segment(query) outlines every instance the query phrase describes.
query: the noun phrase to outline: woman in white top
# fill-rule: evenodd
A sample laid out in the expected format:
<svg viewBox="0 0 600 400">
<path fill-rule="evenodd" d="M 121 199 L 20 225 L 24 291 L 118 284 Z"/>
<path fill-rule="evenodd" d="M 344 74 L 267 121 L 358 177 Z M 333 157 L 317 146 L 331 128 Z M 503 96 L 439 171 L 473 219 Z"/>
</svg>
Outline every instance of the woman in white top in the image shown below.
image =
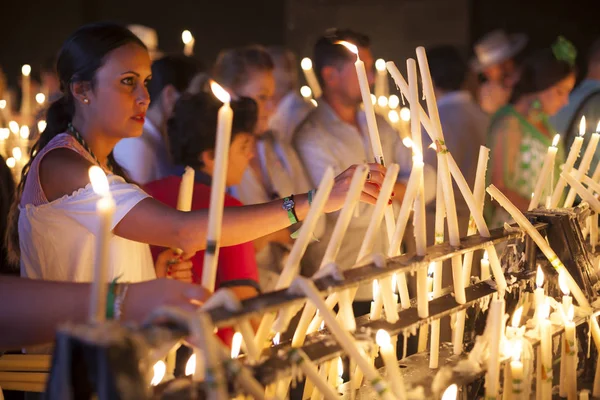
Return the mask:
<svg viewBox="0 0 600 400">
<path fill-rule="evenodd" d="M 89 185 L 88 170 L 93 164 L 102 167 L 109 175 L 110 189 L 117 205 L 112 225 L 114 235 L 111 240 L 110 277 L 132 282 L 147 280 L 156 277 L 147 244 L 183 249 L 183 260 L 205 247 L 208 210 L 180 212 L 152 199 L 137 186 L 128 182 L 123 172 L 112 156 L 112 150 L 119 140 L 140 135 L 149 101 L 146 85 L 151 78 L 151 61 L 145 45 L 127 29 L 115 24 L 92 24 L 80 28 L 67 39 L 58 55 L 57 70 L 64 96 L 49 107 L 47 118 L 47 127 L 33 148 L 31 160 L 24 169 L 16 201 L 11 212 L 8 236 L 8 244 L 13 261 L 20 259 L 22 275 L 39 279 L 77 281 L 91 281 L 96 223 L 95 205 L 98 198 Z M 245 207 L 225 209 L 220 246 L 227 246 L 249 241 L 290 226 L 287 212 L 282 209 L 282 200 L 275 200 L 268 203 Z M 352 168 L 338 176 L 325 210 L 329 212 L 338 210 L 343 203 L 353 172 Z M 377 165 L 371 165 L 371 183 L 365 186 L 361 199 L 373 203 L 376 199 L 385 171 Z M 295 196 L 295 212 L 301 220 L 306 214 L 309 206 L 306 194 Z"/>
</svg>

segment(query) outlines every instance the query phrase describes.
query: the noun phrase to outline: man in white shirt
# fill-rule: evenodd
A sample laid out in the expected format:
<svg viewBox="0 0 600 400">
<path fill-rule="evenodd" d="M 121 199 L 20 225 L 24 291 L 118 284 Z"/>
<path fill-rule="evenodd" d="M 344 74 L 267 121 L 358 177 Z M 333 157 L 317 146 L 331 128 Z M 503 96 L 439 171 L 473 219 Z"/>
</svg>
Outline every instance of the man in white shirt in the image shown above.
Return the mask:
<svg viewBox="0 0 600 400">
<path fill-rule="evenodd" d="M 141 185 L 163 178 L 171 174 L 173 167 L 169 154 L 166 132 L 166 126 L 178 98 L 188 87 L 194 76 L 200 72 L 200 65 L 191 58 L 179 55 L 169 55 L 152 63 L 152 79 L 148 85 L 151 102 L 145 118 L 143 132 L 139 137 L 122 139 L 116 146 L 114 150 L 115 159 L 125 170 L 134 182 Z"/>
<path fill-rule="evenodd" d="M 294 137 L 294 144 L 314 185 L 320 181 L 327 167 L 332 166 L 337 174 L 353 164 L 373 162 L 374 158 L 367 129 L 365 115 L 361 108 L 362 100 L 354 64 L 356 56 L 336 42 L 343 40 L 350 42 L 358 46 L 360 58 L 365 64 L 370 85 L 374 82 L 373 63 L 368 36 L 347 30 L 334 30 L 329 32 L 318 40 L 315 46 L 313 61 L 315 71 L 323 90 L 323 95 L 318 101 L 318 106 L 298 129 Z M 381 117 L 376 116 L 386 165 L 396 163 L 400 165 L 400 175 L 394 191 L 396 200 L 401 201 L 405 190 L 405 182 L 410 174 L 412 162 L 411 152 L 403 145 L 397 132 Z M 345 235 L 337 261 L 344 270 L 356 264 L 358 253 L 372 215 L 373 206 L 362 203 L 359 207 L 359 215 L 353 218 Z M 387 253 L 388 239 L 383 222 L 378 237 L 375 241 L 373 253 Z M 326 232 L 321 242 L 326 246 L 333 230 L 337 218 L 337 214 L 327 216 Z M 359 290 L 356 300 L 369 302 L 372 298 L 371 286 Z M 427 168 L 426 184 L 432 181 L 435 188 L 435 172 Z"/>
</svg>

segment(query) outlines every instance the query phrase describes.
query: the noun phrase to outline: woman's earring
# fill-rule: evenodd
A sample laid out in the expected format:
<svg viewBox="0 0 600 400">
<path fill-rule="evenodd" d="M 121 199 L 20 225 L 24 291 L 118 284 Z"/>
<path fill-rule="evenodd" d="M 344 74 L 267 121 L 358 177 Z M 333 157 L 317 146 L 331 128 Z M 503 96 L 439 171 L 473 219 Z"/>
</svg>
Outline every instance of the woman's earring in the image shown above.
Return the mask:
<svg viewBox="0 0 600 400">
<path fill-rule="evenodd" d="M 89 99 L 88 98 L 84 98 L 83 101 L 85 104 L 89 104 Z"/>
</svg>

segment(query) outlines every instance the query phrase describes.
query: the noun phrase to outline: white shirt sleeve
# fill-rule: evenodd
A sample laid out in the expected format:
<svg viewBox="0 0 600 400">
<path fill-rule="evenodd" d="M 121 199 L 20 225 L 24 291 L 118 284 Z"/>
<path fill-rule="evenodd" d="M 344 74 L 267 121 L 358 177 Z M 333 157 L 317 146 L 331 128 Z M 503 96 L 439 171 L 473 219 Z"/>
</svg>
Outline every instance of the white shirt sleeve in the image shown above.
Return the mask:
<svg viewBox="0 0 600 400">
<path fill-rule="evenodd" d="M 303 125 L 301 129 L 296 133 L 294 142 L 296 150 L 314 187 L 318 186 L 326 170 L 330 165 L 333 169 L 336 176 L 342 171 L 334 155 L 329 151 L 326 139 L 326 133 L 321 130 L 319 124 L 309 121 Z"/>
<path fill-rule="evenodd" d="M 86 187 L 79 190 L 72 195 L 61 199 L 53 205 L 58 209 L 62 209 L 67 217 L 72 218 L 91 232 L 95 232 L 98 228 L 98 219 L 96 209 L 97 203 L 100 197 L 93 190 L 90 183 Z M 111 196 L 112 196 L 115 203 L 115 211 L 112 219 L 111 230 L 128 214 L 131 209 L 141 201 L 149 197 L 149 195 L 136 185 L 128 183 L 120 177 L 115 175 L 109 175 L 108 177 Z"/>
<path fill-rule="evenodd" d="M 156 174 L 155 170 L 156 154 L 148 142 L 141 137 L 123 139 L 117 143 L 113 151 L 113 155 L 120 166 L 124 168 L 130 178 L 138 184 L 143 185 L 155 179 Z"/>
</svg>

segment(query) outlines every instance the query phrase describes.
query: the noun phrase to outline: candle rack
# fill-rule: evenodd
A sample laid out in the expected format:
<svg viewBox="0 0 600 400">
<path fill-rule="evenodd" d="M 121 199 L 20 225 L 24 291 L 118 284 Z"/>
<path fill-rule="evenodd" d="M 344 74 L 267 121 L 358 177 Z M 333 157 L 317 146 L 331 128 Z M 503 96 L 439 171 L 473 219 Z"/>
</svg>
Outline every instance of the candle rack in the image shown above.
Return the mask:
<svg viewBox="0 0 600 400">
<path fill-rule="evenodd" d="M 522 294 L 534 290 L 535 267 L 540 264 L 549 277 L 547 287 L 549 297 L 559 296 L 556 274 L 546 259 L 541 256 L 534 243 L 517 226 L 493 230 L 489 239 L 476 235 L 463 238 L 460 247 L 454 248 L 447 243 L 431 246 L 423 258 L 409 253 L 387 260 L 385 267 L 371 263 L 343 272 L 343 279 L 337 280 L 332 276 L 325 276 L 314 280 L 315 286 L 323 295 L 337 292 L 400 272 L 410 274 L 421 268 L 427 268 L 431 262 L 449 260 L 452 256 L 482 249 L 491 243 L 495 245 L 506 244 L 501 260 L 508 277 L 507 312 L 514 310 Z M 585 205 L 567 210 L 536 210 L 526 214 L 537 230 L 544 235 L 591 302 L 596 298 L 600 284 L 596 275 L 591 249 L 586 244 L 580 225 L 591 212 Z M 493 280 L 474 283 L 466 288 L 466 304 L 457 304 L 450 289 L 446 288 L 441 296 L 429 302 L 429 318 L 423 319 L 418 317 L 416 305 L 399 312 L 399 320 L 394 324 L 382 319 L 371 321 L 368 316 L 358 317 L 355 339 L 367 342 L 373 341 L 377 329 L 384 329 L 392 335 L 415 334 L 420 327 L 436 319 L 447 317 L 464 309 L 473 314 L 471 324 L 465 332 L 465 351 L 470 350 L 475 335 L 469 336 L 467 330 L 477 333 L 478 314 L 485 309 L 490 298 L 496 291 Z M 240 311 L 229 311 L 223 306 L 207 311 L 216 327 L 234 326 L 241 321 L 302 303 L 306 297 L 291 290 L 280 290 L 244 300 Z M 265 386 L 292 375 L 293 369 L 287 355 L 291 345 L 289 340 L 263 351 L 260 362 L 250 363 L 242 357 L 238 360 L 249 367 L 258 381 Z M 129 334 L 138 338 L 147 353 L 150 348 L 153 359 L 146 357 L 145 366 L 164 355 L 171 346 L 186 335 L 185 330 L 166 325 L 155 326 L 133 331 Z M 344 354 L 337 342 L 325 329 L 308 335 L 302 349 L 310 359 L 319 364 Z M 426 353 L 419 353 L 403 360 L 414 379 L 406 378 L 409 385 L 423 385 L 425 396 L 440 396 L 431 384 L 436 370 L 428 370 Z M 161 393 L 157 398 L 169 398 L 175 392 L 181 398 L 202 397 L 203 385 L 190 386 L 189 379 L 176 379 L 180 388 L 168 395 L 163 391 L 176 381 L 161 384 L 156 393 Z M 68 386 L 74 383 L 63 379 L 69 365 L 62 365 L 56 360 L 66 356 L 58 341 L 50 382 L 61 382 Z M 450 381 L 465 386 L 481 379 L 483 371 L 473 374 L 450 374 Z M 466 355 L 447 357 L 447 350 L 442 349 L 439 368 L 449 367 L 463 359 Z M 577 318 L 578 333 L 586 349 L 587 337 L 582 334 L 585 318 Z M 131 368 L 126 373 L 122 366 L 113 364 L 124 373 L 131 374 Z M 554 336 L 562 331 L 562 327 L 554 328 Z M 229 381 L 230 393 L 235 393 L 234 385 Z M 369 389 L 363 387 L 363 395 L 368 398 Z M 48 399 L 57 398 L 50 390 Z M 586 368 L 590 368 L 591 362 L 586 362 Z M 537 342 L 533 340 L 531 345 L 536 346 Z M 427 374 L 417 371 L 432 371 Z"/>
</svg>

